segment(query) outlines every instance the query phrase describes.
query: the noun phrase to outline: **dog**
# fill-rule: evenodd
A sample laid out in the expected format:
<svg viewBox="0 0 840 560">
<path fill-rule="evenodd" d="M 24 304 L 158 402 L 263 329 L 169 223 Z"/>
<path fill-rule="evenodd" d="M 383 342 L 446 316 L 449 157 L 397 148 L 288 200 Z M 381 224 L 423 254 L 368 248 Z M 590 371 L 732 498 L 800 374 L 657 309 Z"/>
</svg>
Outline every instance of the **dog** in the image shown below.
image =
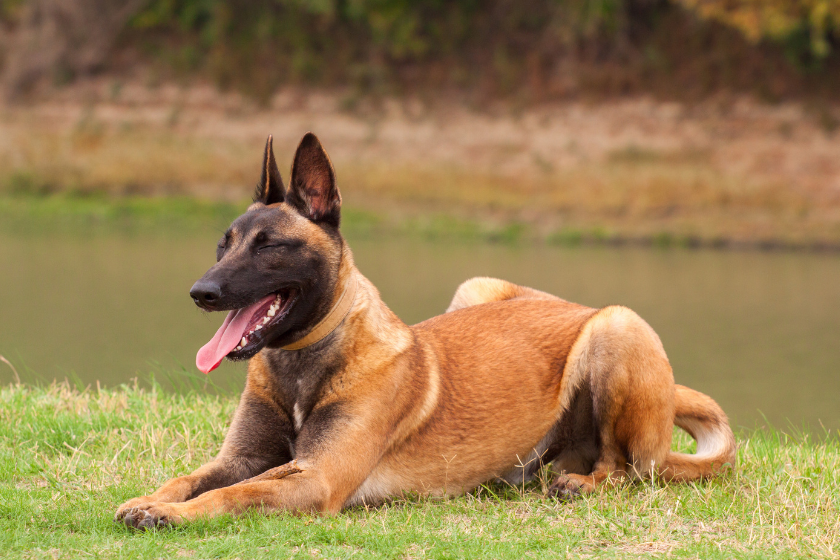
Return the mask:
<svg viewBox="0 0 840 560">
<path fill-rule="evenodd" d="M 207 374 L 224 359 L 250 360 L 245 388 L 218 457 L 190 474 L 170 480 L 153 494 L 130 500 L 117 509 L 116 520 L 140 529 L 249 510 L 335 513 L 354 504 L 377 504 L 406 492 L 437 496 L 457 496 L 495 478 L 520 483 L 550 463 L 556 476 L 548 492 L 562 500 L 590 492 L 610 481 L 656 477 L 666 481 L 691 481 L 711 477 L 735 466 L 736 442 L 724 411 L 710 397 L 674 383 L 672 370 L 657 333 L 634 312 L 624 307 L 588 308 L 533 289 L 490 278 L 474 278 L 459 286 L 446 313 L 409 327 L 383 303 L 376 288 L 356 269 L 351 251 L 339 231 L 341 200 L 332 163 L 315 135 L 307 133 L 296 150 L 288 189 L 278 170 L 269 135 L 253 205 L 233 222 L 217 246 L 217 262 L 189 291 L 197 306 L 208 311 L 230 311 L 220 330 L 197 354 L 196 366 Z M 695 455 L 670 451 L 674 424 L 698 441 Z"/>
</svg>

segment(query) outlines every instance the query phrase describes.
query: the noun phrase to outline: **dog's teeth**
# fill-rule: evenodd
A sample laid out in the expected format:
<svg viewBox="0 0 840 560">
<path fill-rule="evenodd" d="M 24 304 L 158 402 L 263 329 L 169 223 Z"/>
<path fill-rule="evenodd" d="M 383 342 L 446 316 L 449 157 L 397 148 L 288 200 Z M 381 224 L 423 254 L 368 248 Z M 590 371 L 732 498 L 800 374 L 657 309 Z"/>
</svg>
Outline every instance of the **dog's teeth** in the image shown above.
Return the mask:
<svg viewBox="0 0 840 560">
<path fill-rule="evenodd" d="M 270 311 L 270 316 L 266 316 L 263 320 L 262 323 L 263 325 L 268 323 L 271 319 L 269 318 L 274 315 Z"/>
<path fill-rule="evenodd" d="M 244 347 L 248 342 L 246 337 L 242 337 L 241 342 L 240 340 L 240 345 Z"/>
<path fill-rule="evenodd" d="M 269 316 L 263 321 L 266 322 L 269 320 L 269 317 L 274 317 L 276 313 L 276 311 L 274 307 L 270 307 L 267 314 Z"/>
<path fill-rule="evenodd" d="M 257 331 L 261 329 L 262 327 L 262 325 L 257 325 L 254 330 Z"/>
</svg>

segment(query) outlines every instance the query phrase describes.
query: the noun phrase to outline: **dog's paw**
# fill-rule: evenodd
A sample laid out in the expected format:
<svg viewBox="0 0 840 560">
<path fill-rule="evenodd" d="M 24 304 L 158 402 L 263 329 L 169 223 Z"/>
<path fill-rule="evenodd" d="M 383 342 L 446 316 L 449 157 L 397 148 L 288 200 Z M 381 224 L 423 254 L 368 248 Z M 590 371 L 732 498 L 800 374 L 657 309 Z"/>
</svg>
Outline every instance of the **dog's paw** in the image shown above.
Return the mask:
<svg viewBox="0 0 840 560">
<path fill-rule="evenodd" d="M 173 505 L 159 502 L 146 502 L 135 505 L 130 505 L 132 502 L 128 502 L 118 510 L 115 520 L 135 529 L 144 530 L 163 527 L 168 525 L 180 523 L 181 519 L 173 510 Z"/>
<path fill-rule="evenodd" d="M 571 500 L 583 494 L 591 492 L 594 488 L 591 483 L 576 475 L 572 475 L 560 474 L 549 488 L 548 495 L 563 501 Z"/>
<path fill-rule="evenodd" d="M 149 496 L 143 496 L 134 498 L 126 502 L 119 506 L 114 517 L 116 522 L 122 522 L 128 511 L 144 504 L 148 504 L 157 501 Z"/>
</svg>

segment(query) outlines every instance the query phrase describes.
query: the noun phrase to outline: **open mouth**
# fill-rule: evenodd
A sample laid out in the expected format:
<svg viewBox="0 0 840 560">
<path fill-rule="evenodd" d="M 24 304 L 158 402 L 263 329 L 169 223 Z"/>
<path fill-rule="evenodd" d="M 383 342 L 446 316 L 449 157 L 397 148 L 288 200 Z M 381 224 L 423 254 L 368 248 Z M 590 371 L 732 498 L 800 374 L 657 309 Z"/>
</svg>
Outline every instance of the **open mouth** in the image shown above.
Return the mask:
<svg viewBox="0 0 840 560">
<path fill-rule="evenodd" d="M 236 310 L 230 311 L 224 322 L 212 339 L 197 352 L 196 365 L 201 372 L 208 373 L 217 367 L 225 357 L 235 360 L 248 359 L 257 353 L 266 343 L 270 334 L 287 316 L 296 299 L 296 292 L 290 289 L 286 289 L 267 295 L 252 305 Z"/>
</svg>

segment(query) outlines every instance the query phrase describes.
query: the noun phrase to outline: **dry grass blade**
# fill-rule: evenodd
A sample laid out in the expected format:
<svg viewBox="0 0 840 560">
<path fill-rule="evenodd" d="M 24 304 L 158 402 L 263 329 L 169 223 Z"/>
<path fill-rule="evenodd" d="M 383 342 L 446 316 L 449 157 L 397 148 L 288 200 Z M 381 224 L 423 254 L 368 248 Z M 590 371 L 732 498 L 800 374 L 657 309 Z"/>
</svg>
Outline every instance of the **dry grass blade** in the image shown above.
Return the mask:
<svg viewBox="0 0 840 560">
<path fill-rule="evenodd" d="M 12 370 L 14 374 L 16 384 L 21 384 L 21 381 L 18 373 L 16 369 L 10 361 L 6 359 L 3 355 L 0 355 L 0 361 L 1 361 L 9 366 Z"/>
</svg>

